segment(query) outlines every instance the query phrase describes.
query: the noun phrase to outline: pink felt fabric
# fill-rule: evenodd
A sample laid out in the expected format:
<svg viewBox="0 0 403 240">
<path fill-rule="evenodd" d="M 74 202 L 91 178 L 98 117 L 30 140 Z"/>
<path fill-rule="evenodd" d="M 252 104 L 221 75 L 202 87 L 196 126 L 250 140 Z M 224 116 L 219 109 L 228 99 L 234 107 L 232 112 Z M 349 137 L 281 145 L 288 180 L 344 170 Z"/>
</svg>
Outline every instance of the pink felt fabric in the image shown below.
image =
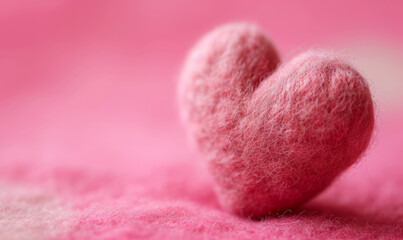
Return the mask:
<svg viewBox="0 0 403 240">
<path fill-rule="evenodd" d="M 178 86 L 180 106 L 183 119 L 196 143 L 216 183 L 215 188 L 222 207 L 228 211 L 245 217 L 260 218 L 298 206 L 314 197 L 331 184 L 336 177 L 357 161 L 369 144 L 374 126 L 373 102 L 367 82 L 355 69 L 335 54 L 317 51 L 309 51 L 294 57 L 291 61 L 281 64 L 277 53 L 263 30 L 255 25 L 247 23 L 230 23 L 216 28 L 207 34 L 193 47 L 184 65 Z"/>
<path fill-rule="evenodd" d="M 376 130 L 374 143 L 361 163 L 353 167 L 322 194 L 296 211 L 285 211 L 278 215 L 261 221 L 240 218 L 224 211 L 219 207 L 209 175 L 199 162 L 198 154 L 189 147 L 175 107 L 175 81 L 186 51 L 200 35 L 215 25 L 232 20 L 257 20 L 274 38 L 285 58 L 301 46 L 317 44 L 335 35 L 348 32 L 379 33 L 399 43 L 403 38 L 401 27 L 401 1 L 393 3 L 358 1 L 344 1 L 327 5 L 322 1 L 306 1 L 289 5 L 280 1 L 255 1 L 242 3 L 207 1 L 192 3 L 185 1 L 160 2 L 146 1 L 0 1 L 0 239 L 259 239 L 380 239 L 401 239 L 403 235 L 403 192 L 402 155 L 403 112 L 400 96 L 394 109 L 388 109 L 382 99 L 376 97 Z M 374 79 L 384 85 L 388 79 Z M 394 83 L 390 90 L 398 88 Z"/>
</svg>

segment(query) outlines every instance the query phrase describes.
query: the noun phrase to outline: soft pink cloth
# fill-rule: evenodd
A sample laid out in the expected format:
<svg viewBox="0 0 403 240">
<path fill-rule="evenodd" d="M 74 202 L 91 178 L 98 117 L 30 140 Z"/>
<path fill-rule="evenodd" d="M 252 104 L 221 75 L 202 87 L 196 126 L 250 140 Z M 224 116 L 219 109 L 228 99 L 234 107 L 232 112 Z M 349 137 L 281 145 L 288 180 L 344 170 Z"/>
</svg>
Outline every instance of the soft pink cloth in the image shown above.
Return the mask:
<svg viewBox="0 0 403 240">
<path fill-rule="evenodd" d="M 366 157 L 321 195 L 298 210 L 260 221 L 239 218 L 222 210 L 218 205 L 208 173 L 198 161 L 198 155 L 190 149 L 178 119 L 175 98 L 175 80 L 186 51 L 203 32 L 222 22 L 241 19 L 259 21 L 279 45 L 281 52 L 288 53 L 302 44 L 313 44 L 343 31 L 380 31 L 398 41 L 402 40 L 400 3 L 386 5 L 363 1 L 354 1 L 325 6 L 323 1 L 305 1 L 288 7 L 281 2 L 218 3 L 214 1 L 205 1 L 192 5 L 188 0 L 157 4 L 152 1 L 37 1 L 0 1 L 0 239 L 265 239 L 269 238 L 298 239 L 350 239 L 403 238 L 403 191 L 402 157 L 403 111 L 399 106 L 394 111 L 384 110 L 382 100 L 377 106 L 377 126 L 374 142 Z"/>
</svg>

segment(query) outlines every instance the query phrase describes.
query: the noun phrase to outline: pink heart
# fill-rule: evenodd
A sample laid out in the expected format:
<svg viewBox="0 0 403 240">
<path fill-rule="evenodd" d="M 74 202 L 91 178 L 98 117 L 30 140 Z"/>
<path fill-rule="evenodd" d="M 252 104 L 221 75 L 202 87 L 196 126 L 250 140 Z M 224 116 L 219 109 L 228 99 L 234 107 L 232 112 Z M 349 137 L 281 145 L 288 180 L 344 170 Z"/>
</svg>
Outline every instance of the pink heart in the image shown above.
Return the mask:
<svg viewBox="0 0 403 240">
<path fill-rule="evenodd" d="M 229 211 L 242 215 L 259 218 L 274 212 L 298 206 L 316 195 L 327 187 L 341 172 L 356 162 L 368 146 L 374 126 L 373 105 L 370 92 L 366 82 L 358 72 L 338 58 L 326 53 L 316 52 L 303 53 L 280 67 L 278 54 L 262 30 L 256 26 L 248 24 L 231 24 L 220 27 L 203 37 L 192 50 L 185 63 L 179 83 L 179 97 L 183 119 L 187 123 L 190 135 L 194 138 L 207 163 L 209 169 L 216 183 L 216 191 L 222 206 Z"/>
</svg>

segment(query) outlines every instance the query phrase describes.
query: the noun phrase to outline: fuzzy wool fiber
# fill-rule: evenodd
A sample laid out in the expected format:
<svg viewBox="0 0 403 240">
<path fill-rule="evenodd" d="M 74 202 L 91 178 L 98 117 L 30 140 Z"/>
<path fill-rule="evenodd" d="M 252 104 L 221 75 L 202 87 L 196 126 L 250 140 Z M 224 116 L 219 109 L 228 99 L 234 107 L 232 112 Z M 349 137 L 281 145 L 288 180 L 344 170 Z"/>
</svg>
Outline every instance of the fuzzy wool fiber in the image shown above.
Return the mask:
<svg viewBox="0 0 403 240">
<path fill-rule="evenodd" d="M 214 30 L 201 39 L 192 50 L 185 64 L 179 84 L 179 96 L 182 107 L 182 115 L 206 160 L 210 171 L 216 183 L 216 189 L 221 205 L 227 210 L 247 217 L 260 218 L 271 213 L 295 207 L 308 200 L 323 190 L 342 172 L 357 161 L 369 144 L 374 126 L 374 118 L 372 98 L 367 83 L 359 73 L 340 59 L 329 53 L 317 52 L 307 52 L 278 67 L 280 61 L 277 52 L 262 30 L 258 26 L 243 23 L 224 25 Z"/>
</svg>

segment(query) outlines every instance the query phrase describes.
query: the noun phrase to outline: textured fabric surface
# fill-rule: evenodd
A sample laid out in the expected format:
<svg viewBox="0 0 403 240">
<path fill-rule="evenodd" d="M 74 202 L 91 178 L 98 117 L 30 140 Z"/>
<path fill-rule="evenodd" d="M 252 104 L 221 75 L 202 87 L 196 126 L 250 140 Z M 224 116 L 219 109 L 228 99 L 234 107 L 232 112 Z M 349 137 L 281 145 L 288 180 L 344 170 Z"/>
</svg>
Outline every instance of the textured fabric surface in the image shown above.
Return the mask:
<svg viewBox="0 0 403 240">
<path fill-rule="evenodd" d="M 385 54 L 386 43 L 380 42 L 379 55 L 367 50 L 359 56 L 367 62 L 359 61 L 359 70 L 370 82 L 371 90 L 374 94 L 376 123 L 373 143 L 361 161 L 352 167 L 321 194 L 296 210 L 283 212 L 260 221 L 241 218 L 222 210 L 214 193 L 212 180 L 197 153 L 190 148 L 176 110 L 176 79 L 186 53 L 195 41 L 206 31 L 224 22 L 242 20 L 256 21 L 272 36 L 286 62 L 288 56 L 296 56 L 295 49 L 313 46 L 335 35 L 342 35 L 347 31 L 359 34 L 366 30 L 393 37 L 400 45 L 403 39 L 401 1 L 358 1 L 343 0 L 332 2 L 317 0 L 295 1 L 292 6 L 286 1 L 223 1 L 207 0 L 196 3 L 184 0 L 161 1 L 137 0 L 106 1 L 102 0 L 72 1 L 54 1 L 0 0 L 0 239 L 4 240 L 141 239 L 402 239 L 403 217 L 403 191 L 402 156 L 403 114 L 401 92 L 402 64 L 394 56 L 401 56 L 401 48 L 390 47 L 392 54 Z M 385 99 L 396 105 L 391 110 Z"/>
<path fill-rule="evenodd" d="M 192 50 L 185 64 L 179 85 L 179 100 L 185 125 L 189 126 L 190 133 L 195 139 L 217 184 L 217 191 L 222 206 L 229 211 L 246 217 L 259 218 L 294 207 L 310 199 L 329 185 L 341 172 L 354 163 L 367 147 L 371 137 L 374 124 L 373 106 L 372 99 L 367 83 L 359 73 L 341 59 L 329 53 L 317 52 L 306 52 L 277 68 L 279 64 L 278 55 L 262 29 L 252 24 L 244 23 L 233 23 L 218 27 L 201 39 Z"/>
<path fill-rule="evenodd" d="M 401 186 L 403 182 L 401 171 L 401 134 L 403 130 L 403 116 L 392 115 L 382 115 L 382 125 L 378 129 L 377 142 L 360 164 L 354 166 L 333 185 L 317 198 L 296 210 L 284 212 L 259 221 L 242 218 L 230 214 L 219 207 L 208 172 L 195 162 L 193 154 L 183 155 L 161 150 L 165 158 L 158 156 L 153 160 L 155 165 L 144 164 L 144 158 L 121 159 L 106 167 L 97 166 L 95 159 L 75 166 L 59 163 L 63 158 L 59 157 L 51 162 L 35 157 L 37 161 L 31 161 L 33 154 L 13 161 L 1 161 L 2 191 L 0 198 L 0 217 L 1 239 L 211 239 L 314 239 L 399 239 L 403 237 L 403 215 Z M 174 133 L 165 135 L 156 132 L 148 138 L 156 140 L 163 137 L 177 143 L 182 142 Z M 74 161 L 73 156 L 67 156 L 63 162 Z M 165 144 L 159 143 L 161 148 Z"/>
</svg>

